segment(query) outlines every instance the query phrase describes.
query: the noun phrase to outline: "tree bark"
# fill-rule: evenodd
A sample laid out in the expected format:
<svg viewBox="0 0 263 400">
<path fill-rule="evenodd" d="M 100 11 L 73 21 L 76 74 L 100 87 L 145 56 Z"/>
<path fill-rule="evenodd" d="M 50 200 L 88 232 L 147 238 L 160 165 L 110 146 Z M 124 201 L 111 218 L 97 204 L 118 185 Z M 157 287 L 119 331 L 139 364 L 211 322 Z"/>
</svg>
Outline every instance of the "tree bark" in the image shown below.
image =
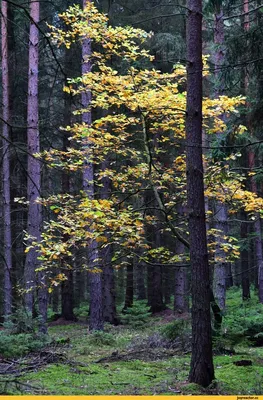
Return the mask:
<svg viewBox="0 0 263 400">
<path fill-rule="evenodd" d="M 174 312 L 178 312 L 180 313 L 187 312 L 189 307 L 188 306 L 187 285 L 187 272 L 185 268 L 175 268 L 175 273 L 174 271 L 175 276 L 174 297 Z M 177 242 L 177 254 L 183 254 L 185 249 L 185 247 L 181 242 Z"/>
<path fill-rule="evenodd" d="M 89 245 L 88 250 L 89 267 L 90 271 L 89 273 L 90 293 L 90 313 L 89 326 L 90 330 L 103 330 L 103 307 L 102 284 L 102 272 L 93 272 L 94 266 L 94 260 L 98 259 L 98 247 L 96 241 L 92 240 Z M 92 151 L 90 147 L 90 144 L 87 139 L 83 146 L 83 147 L 88 154 L 85 163 L 83 174 L 83 187 L 84 191 L 90 200 L 93 200 L 95 195 L 94 180 L 94 167 L 91 159 L 92 157 Z M 91 40 L 87 38 L 83 40 L 82 47 L 82 75 L 83 75 L 91 71 L 91 61 L 90 57 L 92 52 L 91 47 Z M 88 90 L 82 92 L 82 105 L 84 109 L 88 109 L 91 101 L 91 92 Z M 89 126 L 90 126 L 92 122 L 91 111 L 82 113 L 82 122 Z M 90 0 L 83 0 L 83 7 L 84 9 Z"/>
<path fill-rule="evenodd" d="M 263 265 L 262 236 L 260 218 L 260 214 L 257 214 L 257 218 L 254 224 L 254 231 L 256 235 L 254 240 L 255 246 L 255 254 L 256 262 L 258 273 L 258 291 L 259 299 L 260 303 L 263 303 Z M 249 4 L 249 0 L 244 0 L 243 6 L 244 18 L 244 31 L 247 35 L 250 29 Z M 255 167 L 255 155 L 253 147 L 250 147 L 248 153 L 248 165 L 249 169 L 253 172 Z M 249 97 L 249 73 L 246 66 L 244 83 L 245 89 L 245 94 Z M 250 182 L 250 188 L 252 192 L 257 194 L 257 186 L 255 180 L 252 175 Z M 251 137 L 253 137 L 253 128 L 251 122 L 249 114 L 247 117 L 247 123 L 249 131 Z M 250 103 L 247 103 L 248 108 Z"/>
<path fill-rule="evenodd" d="M 248 254 L 247 243 L 246 243 L 248 239 L 248 230 L 247 217 L 245 212 L 241 212 L 241 217 L 244 222 L 241 223 L 241 238 L 243 246 L 242 250 L 241 251 L 241 276 L 242 292 L 242 296 L 243 300 L 246 300 L 250 298 L 250 284 L 248 266 Z"/>
<path fill-rule="evenodd" d="M 41 227 L 42 219 L 41 206 L 36 201 L 40 195 L 41 185 L 41 168 L 40 161 L 33 156 L 40 152 L 39 123 L 38 92 L 39 40 L 39 33 L 36 24 L 38 24 L 40 15 L 40 6 L 38 1 L 30 0 L 30 18 L 29 45 L 28 91 L 27 124 L 28 162 L 27 171 L 28 175 L 27 188 L 27 195 L 29 204 L 28 211 L 28 216 L 27 231 L 29 236 L 38 242 L 40 241 Z M 40 319 L 39 329 L 42 333 L 46 333 L 47 305 L 47 293 L 44 272 L 37 272 L 37 278 L 35 270 L 39 267 L 39 262 L 37 258 L 38 254 L 34 247 L 28 251 L 26 256 L 24 274 L 26 292 L 25 297 L 25 306 L 31 314 L 33 311 L 33 292 L 36 282 L 38 286 L 37 290 Z"/>
<path fill-rule="evenodd" d="M 206 231 L 203 173 L 202 152 L 202 0 L 188 0 L 187 5 L 188 9 L 187 26 L 187 98 L 186 121 L 186 142 L 187 146 L 186 153 L 187 193 L 187 198 L 189 219 L 190 256 L 192 271 L 192 350 L 191 365 L 189 377 L 190 382 L 196 383 L 206 387 L 211 383 L 214 378 L 214 371 L 212 353 L 212 340 L 210 306 L 210 283 Z"/>
<path fill-rule="evenodd" d="M 100 250 L 103 266 L 103 315 L 104 321 L 115 325 L 119 322 L 117 317 L 116 302 L 115 278 L 114 271 L 111 260 L 112 258 L 112 245 L 110 244 Z M 110 197 L 111 189 L 111 182 L 109 178 L 105 177 L 102 180 L 101 199 L 107 199 Z M 106 159 L 102 164 L 102 170 L 105 171 L 109 166 L 109 159 Z M 108 241 L 110 242 L 110 236 L 107 234 Z"/>
<path fill-rule="evenodd" d="M 3 105 L 2 109 L 3 121 L 2 131 L 3 139 L 3 156 L 2 160 L 3 166 L 3 215 L 4 237 L 4 264 L 5 262 L 4 271 L 4 317 L 7 317 L 12 311 L 12 282 L 11 278 L 12 262 L 12 254 L 11 215 L 10 192 L 10 152 L 9 143 L 10 137 L 9 130 L 10 108 L 9 80 L 8 37 L 8 1 L 3 0 L 1 7 L 1 23 L 2 45 L 2 97 Z"/>
<path fill-rule="evenodd" d="M 133 263 L 131 263 L 127 265 L 126 270 L 126 287 L 125 302 L 123 310 L 124 311 L 128 308 L 132 307 L 133 303 L 134 289 L 134 281 L 133 276 L 134 278 L 133 271 Z"/>
</svg>

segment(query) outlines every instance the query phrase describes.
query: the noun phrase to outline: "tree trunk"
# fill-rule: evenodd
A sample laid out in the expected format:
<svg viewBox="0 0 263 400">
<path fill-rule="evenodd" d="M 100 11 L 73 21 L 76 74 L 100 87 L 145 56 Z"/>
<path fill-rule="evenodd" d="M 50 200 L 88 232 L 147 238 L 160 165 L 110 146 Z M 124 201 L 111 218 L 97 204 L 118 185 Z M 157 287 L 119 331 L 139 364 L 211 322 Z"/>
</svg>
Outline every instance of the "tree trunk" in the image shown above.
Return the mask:
<svg viewBox="0 0 263 400">
<path fill-rule="evenodd" d="M 12 283 L 11 279 L 12 259 L 12 253 L 11 249 L 12 245 L 11 228 L 11 216 L 10 193 L 10 146 L 9 142 L 10 138 L 9 131 L 10 107 L 9 88 L 9 84 L 8 35 L 8 1 L 3 0 L 1 7 L 1 23 L 2 45 L 2 99 L 3 105 L 2 109 L 3 121 L 2 133 L 3 139 L 3 156 L 2 160 L 3 166 L 3 215 L 4 237 L 4 317 L 7 317 L 12 311 Z"/>
<path fill-rule="evenodd" d="M 104 321 L 115 325 L 118 324 L 116 305 L 116 299 L 115 280 L 114 271 L 111 260 L 112 258 L 112 246 L 111 244 L 105 247 L 100 251 L 103 264 L 103 315 Z M 111 189 L 111 182 L 109 178 L 105 177 L 102 180 L 101 199 L 107 199 L 110 197 Z M 109 167 L 109 161 L 107 158 L 102 164 L 103 171 Z M 110 238 L 107 234 L 108 241 L 110 242 Z"/>
<path fill-rule="evenodd" d="M 222 96 L 225 91 L 225 83 L 223 73 L 224 73 L 222 68 L 224 64 L 225 58 L 224 16 L 222 2 L 215 3 L 214 28 L 214 42 L 216 47 L 215 54 L 215 93 L 216 97 Z M 218 239 L 215 256 L 214 279 L 214 291 L 215 297 L 222 311 L 225 309 L 226 293 L 226 288 L 227 270 L 229 273 L 229 266 L 225 259 L 225 252 L 222 250 L 221 245 L 224 239 Z M 228 216 L 227 205 L 221 202 L 216 202 L 215 209 L 215 228 L 221 231 L 224 236 L 227 235 L 228 229 Z M 217 137 L 219 144 L 221 139 L 222 133 L 218 132 Z M 224 114 L 222 114 L 220 119 L 224 120 L 225 118 Z"/>
<path fill-rule="evenodd" d="M 227 264 L 225 261 L 225 252 L 220 246 L 225 239 L 218 238 L 217 243 L 215 255 L 214 280 L 213 284 L 214 286 L 214 292 L 217 303 L 218 302 L 219 306 L 222 311 L 225 309 L 226 293 L 226 280 Z M 215 228 L 219 230 L 224 234 L 226 233 L 227 229 L 227 210 L 226 205 L 222 204 L 216 203 L 215 215 L 216 221 Z"/>
<path fill-rule="evenodd" d="M 61 295 L 62 305 L 62 317 L 66 320 L 71 321 L 75 321 L 76 317 L 74 316 L 73 307 L 73 301 L 74 303 L 73 294 L 73 289 L 72 291 L 73 285 L 73 271 L 71 270 L 65 270 L 64 272 L 65 276 L 66 274 L 67 280 L 63 281 L 61 285 L 61 291 L 62 297 Z"/>
<path fill-rule="evenodd" d="M 263 261 L 262 242 L 262 238 L 260 218 L 260 214 L 257 214 L 257 218 L 254 224 L 255 240 L 255 248 L 256 262 L 258 273 L 258 291 L 259 299 L 260 303 L 263 303 Z M 245 13 L 244 20 L 244 31 L 247 35 L 250 29 L 249 4 L 249 0 L 244 0 L 243 7 L 243 12 Z M 248 165 L 249 169 L 253 172 L 255 167 L 255 155 L 253 147 L 250 147 L 248 153 Z M 245 79 L 244 83 L 245 89 L 245 94 L 249 96 L 249 73 L 246 65 L 245 74 Z M 257 194 L 257 186 L 255 180 L 252 175 L 250 183 L 250 188 L 252 192 Z M 253 130 L 249 114 L 247 117 L 247 123 L 251 138 L 253 136 Z M 249 103 L 247 105 L 249 108 Z"/>
<path fill-rule="evenodd" d="M 241 223 L 241 233 L 242 247 L 243 247 L 241 251 L 241 270 L 242 296 L 243 300 L 246 300 L 250 298 L 250 284 L 248 266 L 248 251 L 247 247 L 248 233 L 248 227 L 246 213 L 242 211 L 241 216 L 241 217 L 244 222 Z"/>
<path fill-rule="evenodd" d="M 187 286 L 187 273 L 186 268 L 175 268 L 175 280 L 174 301 L 174 312 L 178 312 L 180 313 L 187 312 L 189 307 L 188 305 Z M 185 246 L 180 242 L 178 242 L 177 247 L 177 254 L 183 254 L 185 250 Z"/>
<path fill-rule="evenodd" d="M 187 146 L 186 153 L 187 191 L 187 196 L 189 219 L 190 256 L 192 271 L 192 354 L 189 380 L 205 387 L 209 385 L 214 378 L 214 371 L 212 353 L 212 340 L 210 306 L 210 283 L 206 231 L 203 173 L 202 152 L 202 0 L 188 0 L 187 5 L 188 9 L 187 26 L 187 98 L 186 121 L 186 142 Z"/>
<path fill-rule="evenodd" d="M 40 153 L 39 122 L 38 95 L 38 87 L 39 43 L 39 33 L 36 25 L 39 21 L 40 13 L 40 3 L 32 0 L 30 2 L 30 19 L 29 46 L 29 61 L 28 84 L 28 102 L 27 115 L 28 167 L 27 171 L 28 175 L 27 190 L 27 195 L 29 204 L 28 209 L 28 218 L 27 231 L 29 236 L 38 242 L 40 241 L 41 227 L 42 220 L 41 207 L 36 201 L 40 195 L 41 185 L 41 168 L 40 161 L 34 157 L 34 153 Z M 35 271 L 39 266 L 39 262 L 37 258 L 37 253 L 34 247 L 28 251 L 26 256 L 24 274 L 26 292 L 25 297 L 25 306 L 31 314 L 33 311 L 33 292 L 36 282 L 36 275 Z M 46 333 L 47 305 L 47 293 L 45 281 L 45 277 L 43 272 L 38 272 L 37 277 L 38 291 L 38 302 L 40 318 L 40 324 L 39 329 L 42 333 Z"/>
<path fill-rule="evenodd" d="M 70 320 L 74 321 L 76 319 L 73 312 L 74 304 L 74 288 L 73 271 L 68 269 L 68 264 L 70 265 L 73 261 L 68 259 L 70 258 L 65 256 L 61 261 L 62 271 L 68 279 L 62 283 L 61 288 L 62 317 L 66 320 L 70 321 Z M 71 101 L 71 97 L 66 93 L 64 93 L 64 125 L 67 126 L 71 125 L 72 106 Z M 65 194 L 70 193 L 70 178 L 69 171 L 62 171 L 62 193 Z M 65 70 L 68 76 L 70 75 L 72 59 L 72 55 L 69 50 L 65 50 Z M 70 144 L 69 139 L 69 134 L 67 131 L 63 131 L 63 151 L 66 152 Z M 66 243 L 69 238 L 65 234 L 63 239 Z"/>
<path fill-rule="evenodd" d="M 126 271 L 126 287 L 125 302 L 124 306 L 123 311 L 127 309 L 128 308 L 132 307 L 133 303 L 134 290 L 133 279 L 133 263 L 129 263 L 127 266 Z"/>
<path fill-rule="evenodd" d="M 92 240 L 89 245 L 88 251 L 89 265 L 90 270 L 89 274 L 90 292 L 90 319 L 89 324 L 90 330 L 103 330 L 103 307 L 102 284 L 102 272 L 93 272 L 94 266 L 94 261 L 99 258 L 98 255 L 98 248 L 96 240 Z M 83 147 L 88 153 L 85 164 L 83 174 L 83 187 L 84 191 L 90 200 L 94 199 L 95 192 L 94 183 L 94 167 L 91 160 L 92 152 L 90 145 L 87 139 L 86 143 L 83 143 Z M 82 47 L 82 75 L 83 75 L 91 71 L 91 42 L 88 38 L 83 40 Z M 81 100 L 83 108 L 87 110 L 91 100 L 91 92 L 87 90 L 82 92 Z M 91 112 L 86 112 L 82 114 L 82 122 L 89 126 L 92 124 Z M 90 0 L 83 0 L 83 7 L 84 9 Z"/>
<path fill-rule="evenodd" d="M 141 263 L 136 263 L 135 269 L 136 295 L 137 300 L 145 300 L 146 298 L 145 276 L 145 265 Z"/>
</svg>

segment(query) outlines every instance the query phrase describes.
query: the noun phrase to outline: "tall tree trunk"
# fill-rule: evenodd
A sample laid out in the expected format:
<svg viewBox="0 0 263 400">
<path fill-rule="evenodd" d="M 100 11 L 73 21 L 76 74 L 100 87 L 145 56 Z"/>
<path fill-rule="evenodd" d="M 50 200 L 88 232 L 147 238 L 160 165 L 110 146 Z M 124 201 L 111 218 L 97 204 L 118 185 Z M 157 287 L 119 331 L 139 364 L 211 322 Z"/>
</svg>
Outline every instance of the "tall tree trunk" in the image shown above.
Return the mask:
<svg viewBox="0 0 263 400">
<path fill-rule="evenodd" d="M 102 272 L 93 272 L 94 264 L 94 260 L 98 259 L 98 247 L 96 241 L 92 240 L 88 249 L 89 267 L 91 272 L 89 273 L 90 293 L 90 313 L 89 326 L 90 330 L 103 330 L 103 307 L 102 284 Z M 94 166 L 91 159 L 92 153 L 88 139 L 84 145 L 85 150 L 89 152 L 85 163 L 83 175 L 83 187 L 84 191 L 90 200 L 93 200 L 95 195 L 94 180 Z M 87 38 L 83 40 L 82 47 L 82 75 L 83 75 L 91 71 L 91 40 Z M 91 92 L 87 90 L 82 92 L 82 105 L 84 109 L 87 109 L 91 101 Z M 92 121 L 91 112 L 86 112 L 82 114 L 82 122 L 89 126 L 91 125 Z M 83 7 L 84 9 L 90 0 L 83 0 Z"/>
<path fill-rule="evenodd" d="M 136 296 L 137 300 L 145 300 L 146 298 L 145 276 L 145 265 L 142 263 L 140 263 L 136 262 L 135 269 L 135 278 Z"/>
<path fill-rule="evenodd" d="M 241 251 L 241 276 L 242 292 L 242 296 L 243 300 L 246 300 L 250 298 L 250 284 L 248 266 L 248 251 L 247 246 L 248 234 L 248 230 L 247 217 L 245 212 L 241 212 L 241 218 L 243 221 L 241 224 L 241 233 L 242 247 L 243 247 Z"/>
<path fill-rule="evenodd" d="M 185 268 L 176 267 L 174 272 L 175 276 L 174 305 L 174 312 L 178 312 L 180 313 L 188 311 L 188 306 L 187 285 L 187 272 Z M 178 240 L 177 247 L 177 254 L 183 254 L 185 250 L 185 246 L 180 242 Z"/>
<path fill-rule="evenodd" d="M 33 240 L 40 241 L 42 217 L 41 212 L 41 206 L 36 201 L 40 194 L 41 186 L 41 168 L 40 161 L 34 157 L 34 154 L 40 152 L 39 123 L 38 94 L 39 40 L 39 33 L 36 24 L 38 24 L 40 15 L 40 2 L 31 0 L 30 3 L 30 21 L 29 44 L 29 61 L 28 84 L 27 128 L 28 154 L 28 162 L 27 171 L 28 175 L 27 190 L 27 195 L 29 204 L 28 211 L 28 217 L 27 230 L 28 234 Z M 24 274 L 26 292 L 25 297 L 25 306 L 31 314 L 33 310 L 33 291 L 37 281 L 38 287 L 38 302 L 40 318 L 40 326 L 39 328 L 42 333 L 46 333 L 47 305 L 47 294 L 45 282 L 45 277 L 42 271 L 37 273 L 37 280 L 35 270 L 39 267 L 39 262 L 37 258 L 37 253 L 35 248 L 31 248 L 26 256 Z"/>
<path fill-rule="evenodd" d="M 73 270 L 68 267 L 72 262 L 66 255 L 61 261 L 62 271 L 65 275 L 67 279 L 62 282 L 61 289 L 62 316 L 65 320 L 72 321 L 76 319 L 73 312 L 74 304 L 74 291 Z M 71 126 L 71 117 L 72 113 L 71 106 L 71 98 L 66 92 L 64 95 L 64 126 Z M 62 171 L 62 193 L 66 194 L 70 192 L 70 178 L 69 171 Z M 72 59 L 72 55 L 69 50 L 65 50 L 65 69 L 68 76 L 70 75 Z M 67 131 L 63 131 L 63 151 L 66 151 L 69 146 L 69 135 Z M 64 241 L 66 242 L 68 238 L 67 235 L 64 235 Z"/>
<path fill-rule="evenodd" d="M 101 249 L 100 251 L 103 264 L 103 315 L 104 321 L 115 325 L 118 323 L 116 305 L 116 299 L 115 280 L 114 271 L 111 260 L 112 258 L 112 245 L 108 245 L 107 247 Z M 107 199 L 110 197 L 111 189 L 111 183 L 109 178 L 105 177 L 102 180 L 101 199 Z M 109 160 L 105 160 L 102 164 L 102 169 L 105 170 L 109 165 Z M 111 237 L 108 237 L 109 242 Z"/>
<path fill-rule="evenodd" d="M 203 173 L 202 150 L 202 0 L 188 0 L 187 5 L 188 9 L 187 26 L 187 98 L 186 121 L 186 142 L 187 146 L 186 153 L 187 191 L 187 197 L 189 217 L 190 256 L 192 271 L 192 353 L 189 380 L 205 387 L 209 385 L 214 378 L 214 371 L 212 353 L 212 340 L 210 306 L 210 283 L 206 231 Z"/>
<path fill-rule="evenodd" d="M 262 240 L 262 236 L 260 218 L 260 214 L 257 214 L 257 218 L 254 224 L 254 231 L 256 235 L 254 243 L 255 243 L 255 248 L 256 262 L 258 273 L 258 289 L 259 299 L 260 303 L 263 303 L 263 261 Z M 247 35 L 250 29 L 249 6 L 249 0 L 244 0 L 243 6 L 244 18 L 244 31 Z M 248 165 L 249 169 L 253 172 L 255 167 L 255 155 L 253 147 L 250 147 L 248 154 Z M 246 65 L 244 87 L 245 85 L 245 94 L 249 97 L 249 74 L 247 70 L 248 67 Z M 251 177 L 250 188 L 253 193 L 257 193 L 257 186 L 255 181 L 253 177 Z M 249 114 L 247 117 L 248 127 L 251 137 L 253 137 L 253 128 L 251 122 Z M 249 102 L 248 105 L 249 108 Z"/>
<path fill-rule="evenodd" d="M 2 131 L 3 139 L 3 156 L 2 160 L 3 166 L 3 215 L 4 237 L 4 264 L 5 262 L 4 271 L 4 317 L 7 317 L 12 311 L 12 284 L 11 280 L 12 258 L 12 253 L 11 248 L 12 244 L 11 229 L 11 216 L 10 193 L 10 153 L 9 142 L 10 138 L 9 131 L 10 107 L 9 88 L 9 80 L 8 37 L 8 1 L 3 0 L 1 7 L 1 23 L 2 45 L 2 95 L 3 109 L 2 107 L 3 123 Z"/>
<path fill-rule="evenodd" d="M 214 26 L 214 31 L 215 55 L 215 93 L 216 97 L 222 96 L 225 91 L 225 85 L 222 66 L 223 67 L 225 60 L 225 48 L 223 3 L 220 1 L 215 3 Z M 227 270 L 229 273 L 229 266 L 225 259 L 225 252 L 222 250 L 221 246 L 223 239 L 218 239 L 215 255 L 214 280 L 214 291 L 215 297 L 222 311 L 225 309 L 226 293 L 226 288 Z M 227 235 L 228 229 L 228 216 L 227 205 L 221 202 L 216 202 L 215 207 L 215 228 L 221 231 L 224 236 Z M 222 133 L 218 132 L 217 137 L 219 144 L 221 139 Z M 222 114 L 220 119 L 224 120 L 225 118 L 224 114 Z"/>
<path fill-rule="evenodd" d="M 125 302 L 124 306 L 123 311 L 127 309 L 128 308 L 132 307 L 133 303 L 134 289 L 134 280 L 133 267 L 133 263 L 129 263 L 126 268 L 126 285 Z"/>
</svg>

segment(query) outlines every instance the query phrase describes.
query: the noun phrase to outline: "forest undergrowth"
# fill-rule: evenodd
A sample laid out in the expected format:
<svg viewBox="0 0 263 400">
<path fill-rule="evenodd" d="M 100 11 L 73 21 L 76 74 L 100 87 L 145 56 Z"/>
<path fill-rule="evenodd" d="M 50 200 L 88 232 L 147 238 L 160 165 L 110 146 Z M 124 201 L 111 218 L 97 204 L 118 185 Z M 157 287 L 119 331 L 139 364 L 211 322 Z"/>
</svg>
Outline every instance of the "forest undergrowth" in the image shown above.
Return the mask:
<svg viewBox="0 0 263 400">
<path fill-rule="evenodd" d="M 155 316 L 151 316 L 144 302 L 135 302 L 134 310 L 126 314 L 118 326 L 107 325 L 104 332 L 89 333 L 86 320 L 87 310 L 85 306 L 75 310 L 80 320 L 75 323 L 68 323 L 60 319 L 49 324 L 49 338 L 36 336 L 34 328 L 22 320 L 22 315 L 11 321 L 0 331 L 0 394 L 93 395 L 147 395 L 232 394 L 263 394 L 263 322 L 262 318 L 263 306 L 258 303 L 255 295 L 245 302 L 241 300 L 240 289 L 234 288 L 228 291 L 227 305 L 222 327 L 220 332 L 214 332 L 214 359 L 216 379 L 209 387 L 205 389 L 188 382 L 188 375 L 190 366 L 191 338 L 190 315 L 184 314 L 174 316 L 171 311 L 167 310 Z"/>
</svg>

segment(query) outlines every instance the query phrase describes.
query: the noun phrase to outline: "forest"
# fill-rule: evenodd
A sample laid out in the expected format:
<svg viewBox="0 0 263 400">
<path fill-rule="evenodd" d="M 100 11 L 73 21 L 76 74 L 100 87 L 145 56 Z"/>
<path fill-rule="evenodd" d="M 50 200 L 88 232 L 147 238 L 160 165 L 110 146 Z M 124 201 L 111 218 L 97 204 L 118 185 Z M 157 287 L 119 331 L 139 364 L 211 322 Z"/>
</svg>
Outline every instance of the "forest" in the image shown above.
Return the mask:
<svg viewBox="0 0 263 400">
<path fill-rule="evenodd" d="M 263 4 L 258 0 L 36 0 L 1 0 L 1 129 L 0 268 L 0 395 L 224 395 L 228 394 L 263 395 L 263 255 L 262 230 L 263 204 L 263 135 L 261 131 L 263 120 Z"/>
</svg>

